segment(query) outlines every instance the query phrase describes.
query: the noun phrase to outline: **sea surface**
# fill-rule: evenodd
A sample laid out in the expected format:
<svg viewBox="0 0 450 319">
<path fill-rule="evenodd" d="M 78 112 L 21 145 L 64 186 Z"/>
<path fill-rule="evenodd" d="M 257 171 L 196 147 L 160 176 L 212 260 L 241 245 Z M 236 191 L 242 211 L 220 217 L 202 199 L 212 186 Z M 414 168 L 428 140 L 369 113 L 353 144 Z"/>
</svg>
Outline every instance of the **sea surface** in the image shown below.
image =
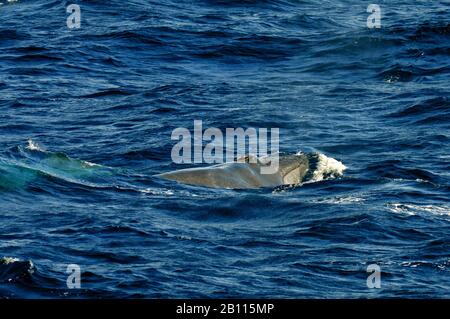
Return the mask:
<svg viewBox="0 0 450 319">
<path fill-rule="evenodd" d="M 367 28 L 367 2 L 344 0 L 288 0 L 102 1 L 0 0 L 0 195 L 0 298 L 450 298 L 450 1 L 375 1 L 381 8 L 381 28 Z M 192 130 L 193 120 L 203 120 L 203 128 L 280 128 L 280 153 L 314 152 L 336 160 L 348 167 L 340 177 L 320 179 L 297 186 L 248 190 L 218 189 L 185 185 L 156 178 L 155 174 L 203 164 L 173 164 L 171 131 L 180 126 Z M 68 28 L 66 7 L 77 3 L 81 10 L 80 28 Z M 369 288 L 367 267 L 374 264 L 380 268 L 380 288 Z M 76 269 L 77 264 L 81 272 L 81 289 L 69 289 L 67 270 Z"/>
</svg>

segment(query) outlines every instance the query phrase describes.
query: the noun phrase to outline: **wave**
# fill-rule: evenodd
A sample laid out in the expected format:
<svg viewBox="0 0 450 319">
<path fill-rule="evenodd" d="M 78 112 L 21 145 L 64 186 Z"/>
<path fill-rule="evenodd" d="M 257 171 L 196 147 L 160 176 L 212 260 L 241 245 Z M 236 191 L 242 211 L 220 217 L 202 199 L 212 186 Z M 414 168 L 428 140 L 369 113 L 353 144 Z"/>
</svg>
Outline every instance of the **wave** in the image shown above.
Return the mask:
<svg viewBox="0 0 450 319">
<path fill-rule="evenodd" d="M 66 297 L 72 295 L 76 297 L 82 293 L 90 293 L 84 289 L 72 292 L 66 289 L 64 282 L 51 275 L 49 275 L 47 271 L 40 272 L 34 264 L 32 260 L 24 260 L 13 257 L 0 257 L 0 298 L 17 298 L 24 290 L 28 292 L 28 297 L 35 295 L 57 298 Z"/>
<path fill-rule="evenodd" d="M 408 161 L 396 160 L 384 160 L 371 165 L 367 166 L 365 174 L 369 173 L 378 177 L 383 178 L 397 180 L 423 181 L 432 183 L 438 185 L 445 185 L 449 182 L 445 178 L 437 174 L 425 169 L 413 167 L 408 167 Z"/>
<path fill-rule="evenodd" d="M 68 183 L 91 189 L 95 189 L 110 190 L 114 192 L 128 192 L 156 197 L 165 197 L 174 195 L 174 191 L 163 187 L 153 187 L 153 183 L 150 176 L 145 176 L 124 170 L 109 167 L 83 160 L 71 158 L 67 154 L 59 152 L 50 152 L 33 140 L 29 140 L 27 145 L 13 148 L 8 157 L 0 157 L 0 191 L 18 191 L 26 189 L 30 186 L 36 187 L 50 187 L 51 191 L 54 187 L 54 183 Z M 47 183 L 43 186 L 39 181 L 43 178 L 52 183 Z M 128 182 L 125 179 L 134 178 L 133 182 Z M 186 195 L 184 191 L 180 191 L 180 194 Z M 134 156 L 130 153 L 130 159 Z"/>
<path fill-rule="evenodd" d="M 63 153 L 53 153 L 47 151 L 34 141 L 30 140 L 25 147 L 19 146 L 12 151 L 7 158 L 0 158 L 0 188 L 9 190 L 12 189 L 21 189 L 25 187 L 39 176 L 45 176 L 78 184 L 95 186 L 99 183 L 105 182 L 104 176 L 109 176 L 113 173 L 110 168 L 86 161 L 74 159 Z"/>
<path fill-rule="evenodd" d="M 429 40 L 429 38 L 433 36 L 444 37 L 450 37 L 450 23 L 425 23 L 421 25 L 415 30 L 414 36 L 413 34 L 410 38 L 412 40 L 420 40 L 422 39 Z"/>
<path fill-rule="evenodd" d="M 448 67 L 425 68 L 411 65 L 406 66 L 406 65 L 395 64 L 381 72 L 378 76 L 388 83 L 399 82 L 406 82 L 411 81 L 425 77 L 439 74 L 449 72 L 450 70 Z"/>
<path fill-rule="evenodd" d="M 0 40 L 4 41 L 11 40 L 24 40 L 28 38 L 28 34 L 14 30 L 6 29 L 0 29 Z"/>
<path fill-rule="evenodd" d="M 428 99 L 424 101 L 407 107 L 401 110 L 395 112 L 388 115 L 390 117 L 397 117 L 414 116 L 432 113 L 446 113 L 447 116 L 450 111 L 450 103 L 447 97 L 440 96 L 435 98 Z"/>
<path fill-rule="evenodd" d="M 231 43 L 214 45 L 201 48 L 199 47 L 193 55 L 197 57 L 206 58 L 239 57 L 244 58 L 255 58 L 263 60 L 274 60 L 288 57 L 305 42 L 297 38 L 271 36 L 255 35 L 250 37 L 241 37 L 234 39 Z"/>
<path fill-rule="evenodd" d="M 388 35 L 397 37 L 401 39 L 405 42 L 411 43 L 411 41 L 415 42 L 428 41 L 433 37 L 446 38 L 450 36 L 450 24 L 446 21 L 437 21 L 435 22 L 424 22 L 416 24 L 410 24 L 398 25 L 385 29 Z"/>
<path fill-rule="evenodd" d="M 17 258 L 7 257 L 2 257 L 0 260 L 0 283 L 13 283 L 17 282 L 30 281 L 35 269 L 33 262 L 31 260 L 23 261 Z"/>
<path fill-rule="evenodd" d="M 101 37 L 105 37 L 115 39 L 122 39 L 131 42 L 136 42 L 141 43 L 147 45 L 160 46 L 164 46 L 165 44 L 164 42 L 150 35 L 146 34 L 142 32 L 124 30 L 126 31 L 120 31 L 111 33 L 106 35 L 102 35 Z"/>
<path fill-rule="evenodd" d="M 406 107 L 392 113 L 385 115 L 385 117 L 392 118 L 407 122 L 414 124 L 442 124 L 449 123 L 450 113 L 450 104 L 448 98 L 444 96 L 440 96 L 438 97 L 434 97 Z"/>
<path fill-rule="evenodd" d="M 388 206 L 390 211 L 397 213 L 405 214 L 411 216 L 422 215 L 426 215 L 431 214 L 441 216 L 450 216 L 450 207 L 447 205 L 443 206 L 435 205 L 421 205 L 411 204 L 397 203 L 393 203 Z"/>
<path fill-rule="evenodd" d="M 118 88 L 110 88 L 112 89 L 108 89 L 98 92 L 81 96 L 81 98 L 96 98 L 100 97 L 117 96 L 128 96 L 133 94 L 133 93 L 127 90 L 122 89 Z"/>
</svg>

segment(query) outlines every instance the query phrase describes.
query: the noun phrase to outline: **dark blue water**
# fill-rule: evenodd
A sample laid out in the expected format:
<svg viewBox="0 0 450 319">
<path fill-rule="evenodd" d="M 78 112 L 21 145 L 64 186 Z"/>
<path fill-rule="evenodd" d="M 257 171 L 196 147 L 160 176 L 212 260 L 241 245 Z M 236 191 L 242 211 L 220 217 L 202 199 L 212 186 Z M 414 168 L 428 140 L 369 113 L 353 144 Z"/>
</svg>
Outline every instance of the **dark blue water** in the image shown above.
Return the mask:
<svg viewBox="0 0 450 319">
<path fill-rule="evenodd" d="M 66 24 L 68 1 L 24 0 L 7 3 L 0 6 L 0 259 L 0 297 L 12 298 L 187 297 L 278 297 L 297 298 L 450 297 L 450 6 L 448 1 L 378 1 L 382 11 L 381 29 L 369 29 L 366 25 L 368 3 L 347 0 L 173 1 L 73 1 L 81 6 L 81 28 L 69 30 Z M 193 129 L 193 119 L 202 120 L 205 127 L 280 128 L 280 152 L 317 151 L 346 164 L 345 176 L 282 189 L 226 190 L 188 186 L 158 179 L 152 175 L 186 167 L 171 163 L 171 131 L 179 126 Z M 70 263 L 81 266 L 81 289 L 68 290 L 66 268 Z M 366 283 L 370 263 L 381 267 L 381 289 L 369 289 Z"/>
</svg>

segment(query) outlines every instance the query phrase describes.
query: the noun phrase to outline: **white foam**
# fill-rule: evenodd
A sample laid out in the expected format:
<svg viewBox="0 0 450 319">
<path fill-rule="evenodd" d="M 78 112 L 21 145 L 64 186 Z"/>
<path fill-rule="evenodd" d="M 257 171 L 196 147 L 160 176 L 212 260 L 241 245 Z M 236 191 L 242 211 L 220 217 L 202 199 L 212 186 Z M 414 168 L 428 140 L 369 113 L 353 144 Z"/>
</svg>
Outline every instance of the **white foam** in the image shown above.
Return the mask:
<svg viewBox="0 0 450 319">
<path fill-rule="evenodd" d="M 30 139 L 26 142 L 28 143 L 26 147 L 27 149 L 35 151 L 44 151 L 37 143 Z"/>
<path fill-rule="evenodd" d="M 333 158 L 327 156 L 323 154 L 318 155 L 319 159 L 315 171 L 313 172 L 311 181 L 317 182 L 329 178 L 334 178 L 341 177 L 344 171 L 347 167 L 341 162 Z"/>
<path fill-rule="evenodd" d="M 1 258 L 0 259 L 0 263 L 2 264 L 6 264 L 6 265 L 10 264 L 21 261 L 17 258 L 7 257 L 3 257 Z"/>
<path fill-rule="evenodd" d="M 337 197 L 320 199 L 315 201 L 316 202 L 320 203 L 333 204 L 351 204 L 363 202 L 365 201 L 365 198 L 361 197 L 353 196 L 344 196 L 342 197 Z"/>
<path fill-rule="evenodd" d="M 148 189 L 143 189 L 139 190 L 141 193 L 153 195 L 171 196 L 175 194 L 174 193 L 172 190 L 166 190 L 158 189 L 146 188 Z"/>
<path fill-rule="evenodd" d="M 428 205 L 418 205 L 410 204 L 394 203 L 389 205 L 390 210 L 395 213 L 401 213 L 406 214 L 411 216 L 423 214 L 432 214 L 442 216 L 450 216 L 450 207 L 446 206 Z"/>
<path fill-rule="evenodd" d="M 88 167 L 103 167 L 103 166 L 98 164 L 87 161 L 81 161 L 82 163 Z"/>
<path fill-rule="evenodd" d="M 7 0 L 5 3 L 1 2 L 0 1 L 0 6 L 1 6 L 7 3 L 14 3 L 19 1 L 17 0 Z"/>
</svg>

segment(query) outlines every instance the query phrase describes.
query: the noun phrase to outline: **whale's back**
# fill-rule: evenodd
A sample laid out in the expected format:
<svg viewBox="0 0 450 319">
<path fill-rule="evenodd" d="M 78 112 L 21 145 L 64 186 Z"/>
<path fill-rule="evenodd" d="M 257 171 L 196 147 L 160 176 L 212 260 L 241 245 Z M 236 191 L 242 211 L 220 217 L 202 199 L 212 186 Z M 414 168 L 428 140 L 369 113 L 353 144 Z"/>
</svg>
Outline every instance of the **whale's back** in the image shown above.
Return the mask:
<svg viewBox="0 0 450 319">
<path fill-rule="evenodd" d="M 245 160 L 245 161 L 221 164 L 207 167 L 186 169 L 155 175 L 158 177 L 187 184 L 211 187 L 220 188 L 242 189 L 266 187 L 274 187 L 287 184 L 297 184 L 301 183 L 308 169 L 308 157 L 304 155 L 289 155 L 279 157 L 279 162 L 278 171 L 273 174 L 261 174 L 261 167 L 270 165 L 270 158 L 255 161 L 255 163 Z"/>
</svg>

